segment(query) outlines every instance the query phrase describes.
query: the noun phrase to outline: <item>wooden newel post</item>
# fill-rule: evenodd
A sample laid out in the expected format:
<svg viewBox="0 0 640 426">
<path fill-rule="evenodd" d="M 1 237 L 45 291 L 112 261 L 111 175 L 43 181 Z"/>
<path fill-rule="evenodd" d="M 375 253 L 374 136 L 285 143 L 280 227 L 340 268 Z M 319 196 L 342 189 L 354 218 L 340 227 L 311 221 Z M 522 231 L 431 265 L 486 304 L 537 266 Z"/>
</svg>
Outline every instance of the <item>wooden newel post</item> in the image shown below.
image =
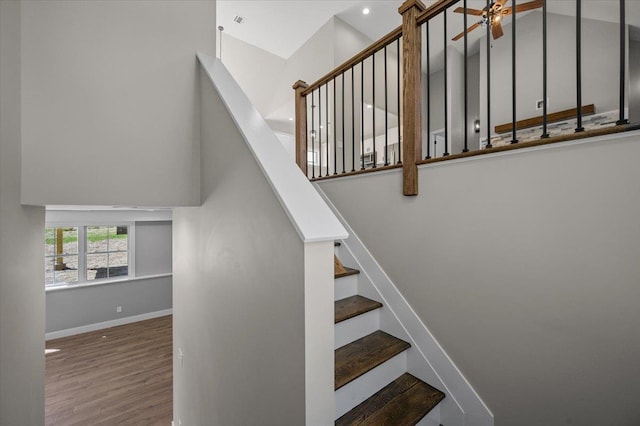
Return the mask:
<svg viewBox="0 0 640 426">
<path fill-rule="evenodd" d="M 296 162 L 305 175 L 307 175 L 307 104 L 306 97 L 302 92 L 309 87 L 306 82 L 299 80 L 292 86 L 295 91 L 295 142 Z"/>
<path fill-rule="evenodd" d="M 403 130 L 402 146 L 403 150 L 403 195 L 408 196 L 418 195 L 418 172 L 416 162 L 422 159 L 421 99 L 421 35 L 420 28 L 417 23 L 417 16 L 427 8 L 420 0 L 407 0 L 399 7 L 399 12 L 402 16 L 403 54 L 403 118 L 402 122 Z"/>
</svg>

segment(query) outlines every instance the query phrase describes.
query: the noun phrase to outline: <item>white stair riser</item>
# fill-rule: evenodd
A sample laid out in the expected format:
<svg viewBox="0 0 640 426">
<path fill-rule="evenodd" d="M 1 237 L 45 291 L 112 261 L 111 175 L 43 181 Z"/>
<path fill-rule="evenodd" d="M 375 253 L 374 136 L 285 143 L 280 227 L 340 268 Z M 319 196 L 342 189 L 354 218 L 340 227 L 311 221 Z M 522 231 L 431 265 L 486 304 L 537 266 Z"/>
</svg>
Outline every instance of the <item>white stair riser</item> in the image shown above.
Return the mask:
<svg viewBox="0 0 640 426">
<path fill-rule="evenodd" d="M 335 341 L 334 350 L 376 331 L 380 329 L 380 309 L 375 309 L 375 310 L 365 313 L 341 322 L 335 325 L 334 339 Z"/>
<path fill-rule="evenodd" d="M 358 278 L 358 274 L 352 275 L 335 279 L 335 285 L 334 300 L 340 300 L 357 294 Z"/>
<path fill-rule="evenodd" d="M 416 426 L 440 426 L 440 406 L 438 405 L 432 409 L 429 413 L 418 422 Z"/>
<path fill-rule="evenodd" d="M 336 405 L 336 419 L 343 415 L 400 376 L 406 372 L 407 366 L 406 350 L 353 381 L 339 389 L 335 391 Z"/>
</svg>

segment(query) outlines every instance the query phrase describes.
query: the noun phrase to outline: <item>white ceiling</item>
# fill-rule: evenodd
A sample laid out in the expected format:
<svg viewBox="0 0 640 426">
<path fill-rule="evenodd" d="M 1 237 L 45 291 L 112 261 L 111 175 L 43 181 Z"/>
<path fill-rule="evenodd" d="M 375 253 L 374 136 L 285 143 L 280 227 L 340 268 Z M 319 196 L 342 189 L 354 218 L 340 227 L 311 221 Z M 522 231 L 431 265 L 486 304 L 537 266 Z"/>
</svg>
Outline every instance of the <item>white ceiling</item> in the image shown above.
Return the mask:
<svg viewBox="0 0 640 426">
<path fill-rule="evenodd" d="M 373 40 L 378 39 L 401 24 L 401 17 L 397 11 L 403 0 L 229 0 L 217 0 L 217 25 L 223 25 L 225 33 L 284 58 L 288 58 L 333 16 L 337 16 Z M 245 20 L 241 25 L 233 21 L 235 16 L 242 16 Z M 368 15 L 363 15 L 362 10 L 366 7 L 371 11 Z M 424 3 L 428 5 L 435 1 L 431 0 Z"/>
<path fill-rule="evenodd" d="M 378 39 L 402 23 L 401 18 L 397 11 L 403 0 L 217 0 L 217 25 L 223 25 L 225 33 L 287 59 L 333 16 L 337 16 L 373 40 Z M 583 17 L 613 22 L 619 22 L 619 2 L 615 0 L 582 0 Z M 575 0 L 548 0 L 548 12 L 569 15 L 575 15 Z M 640 0 L 626 0 L 626 19 L 629 24 L 640 27 Z M 486 5 L 486 0 L 468 0 L 468 7 L 480 9 Z M 453 18 L 450 28 L 461 28 L 461 15 L 450 13 Z M 236 24 L 233 20 L 236 15 L 241 16 L 246 20 L 241 24 Z M 482 32 L 477 30 L 472 33 L 474 39 L 480 37 Z M 370 13 L 364 16 L 361 11 L 365 7 L 370 8 Z M 432 0 L 423 2 L 428 6 L 436 2 Z M 475 17 L 470 17 L 469 24 L 475 22 Z M 528 0 L 516 0 L 520 4 Z"/>
</svg>

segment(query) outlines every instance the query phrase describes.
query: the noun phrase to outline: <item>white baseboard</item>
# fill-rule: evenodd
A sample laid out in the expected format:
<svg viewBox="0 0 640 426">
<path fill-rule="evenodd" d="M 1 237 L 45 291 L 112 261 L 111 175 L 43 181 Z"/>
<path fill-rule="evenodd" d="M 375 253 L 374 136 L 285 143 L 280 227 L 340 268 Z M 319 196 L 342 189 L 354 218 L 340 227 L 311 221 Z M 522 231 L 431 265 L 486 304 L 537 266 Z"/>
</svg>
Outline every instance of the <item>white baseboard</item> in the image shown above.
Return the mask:
<svg viewBox="0 0 640 426">
<path fill-rule="evenodd" d="M 45 341 L 65 337 L 103 329 L 126 324 L 137 322 L 169 315 L 172 315 L 172 309 L 168 309 L 164 310 L 158 311 L 121 318 L 113 320 L 96 323 L 73 328 L 50 332 L 45 334 Z"/>
</svg>

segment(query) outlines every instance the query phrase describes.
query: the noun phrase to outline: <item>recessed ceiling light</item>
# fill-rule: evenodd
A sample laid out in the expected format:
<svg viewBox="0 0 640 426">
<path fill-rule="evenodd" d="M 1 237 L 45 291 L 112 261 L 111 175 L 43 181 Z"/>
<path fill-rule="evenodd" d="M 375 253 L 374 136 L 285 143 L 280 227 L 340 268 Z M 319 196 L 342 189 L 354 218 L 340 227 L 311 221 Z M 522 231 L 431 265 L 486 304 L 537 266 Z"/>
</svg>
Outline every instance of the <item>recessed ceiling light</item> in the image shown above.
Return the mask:
<svg viewBox="0 0 640 426">
<path fill-rule="evenodd" d="M 293 117 L 289 117 L 289 121 L 293 121 Z"/>
<path fill-rule="evenodd" d="M 368 15 L 370 13 L 370 9 L 365 7 L 362 11 L 362 12 L 364 15 Z"/>
<path fill-rule="evenodd" d="M 370 109 L 372 108 L 372 105 L 371 104 L 367 104 L 367 108 Z"/>
</svg>

